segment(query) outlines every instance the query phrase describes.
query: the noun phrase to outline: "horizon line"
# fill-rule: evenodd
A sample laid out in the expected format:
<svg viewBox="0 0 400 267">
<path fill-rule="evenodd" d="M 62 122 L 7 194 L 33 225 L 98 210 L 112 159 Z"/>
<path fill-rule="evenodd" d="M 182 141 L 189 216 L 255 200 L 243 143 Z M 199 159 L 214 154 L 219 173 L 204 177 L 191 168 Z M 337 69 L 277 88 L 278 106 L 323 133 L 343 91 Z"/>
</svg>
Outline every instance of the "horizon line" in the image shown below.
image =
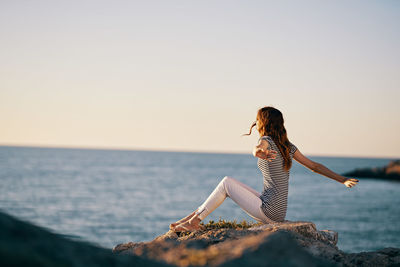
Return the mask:
<svg viewBox="0 0 400 267">
<path fill-rule="evenodd" d="M 184 153 L 212 154 L 236 154 L 247 155 L 252 153 L 250 152 L 246 153 L 241 151 L 221 151 L 199 150 L 190 150 L 168 149 L 160 149 L 144 148 L 111 147 L 113 146 L 106 147 L 84 146 L 80 146 L 56 145 L 49 145 L 27 144 L 8 144 L 0 143 L 0 147 L 8 147 L 31 148 L 68 149 L 96 150 L 102 150 L 125 151 L 132 151 L 155 152 L 161 152 Z M 333 155 L 311 154 L 303 154 L 309 157 L 328 157 L 332 158 L 336 157 L 345 158 L 349 158 L 384 159 L 399 159 L 400 157 L 376 156 L 374 157 L 362 155 L 351 155 L 353 156 L 345 155 Z"/>
</svg>

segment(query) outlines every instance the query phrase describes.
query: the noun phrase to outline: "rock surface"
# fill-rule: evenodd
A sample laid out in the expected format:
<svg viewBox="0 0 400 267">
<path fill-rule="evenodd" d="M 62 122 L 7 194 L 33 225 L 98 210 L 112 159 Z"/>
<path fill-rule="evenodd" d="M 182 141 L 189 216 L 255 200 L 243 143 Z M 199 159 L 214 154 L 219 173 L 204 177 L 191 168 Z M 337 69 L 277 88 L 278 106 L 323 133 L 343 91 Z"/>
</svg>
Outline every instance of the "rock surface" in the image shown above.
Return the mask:
<svg viewBox="0 0 400 267">
<path fill-rule="evenodd" d="M 134 255 L 176 266 L 389 266 L 395 264 L 400 264 L 400 248 L 388 248 L 375 252 L 345 253 L 337 248 L 338 234 L 330 230 L 317 230 L 315 224 L 311 222 L 298 221 L 294 222 L 286 221 L 285 222 L 251 227 L 246 229 L 236 229 L 228 228 L 200 230 L 186 235 L 178 235 L 171 230 L 149 242 L 144 242 L 120 244 L 114 247 L 113 252 L 117 254 L 128 255 Z"/>
<path fill-rule="evenodd" d="M 364 178 L 379 178 L 384 179 L 395 180 L 400 181 L 400 160 L 395 160 L 390 162 L 387 166 L 381 167 L 368 168 L 356 169 L 352 171 L 343 174 L 343 176 L 350 176 Z"/>
<path fill-rule="evenodd" d="M 19 266 L 23 267 L 30 266 L 50 267 L 59 266 L 83 266 L 87 267 L 96 266 L 152 266 L 156 267 L 161 266 L 169 266 L 169 265 L 132 255 L 122 257 L 114 254 L 108 249 L 96 246 L 87 242 L 74 241 L 52 232 L 49 230 L 20 220 L 14 217 L 0 211 L 0 266 Z"/>
<path fill-rule="evenodd" d="M 312 222 L 288 222 L 255 226 L 249 228 L 235 229 L 231 228 L 209 229 L 179 236 L 171 231 L 159 236 L 152 241 L 148 242 L 130 243 L 118 245 L 111 251 L 86 242 L 71 240 L 44 228 L 17 219 L 4 213 L 0 212 L 0 266 L 128 266 L 273 266 L 400 266 L 400 248 L 387 248 L 373 252 L 351 253 L 347 254 L 341 251 L 337 247 L 338 236 L 336 232 L 327 230 L 318 231 Z"/>
</svg>

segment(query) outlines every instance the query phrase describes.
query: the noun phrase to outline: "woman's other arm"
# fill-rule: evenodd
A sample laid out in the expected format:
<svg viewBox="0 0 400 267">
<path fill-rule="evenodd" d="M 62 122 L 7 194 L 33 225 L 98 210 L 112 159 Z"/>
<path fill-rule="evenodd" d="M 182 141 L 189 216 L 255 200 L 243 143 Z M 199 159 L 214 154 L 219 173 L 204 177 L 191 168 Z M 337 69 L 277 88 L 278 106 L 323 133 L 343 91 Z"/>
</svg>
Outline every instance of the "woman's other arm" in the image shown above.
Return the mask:
<svg viewBox="0 0 400 267">
<path fill-rule="evenodd" d="M 259 144 L 253 148 L 253 152 L 252 153 L 254 157 L 259 157 L 257 158 L 265 159 L 269 161 L 276 158 L 277 152 L 278 151 L 273 150 L 269 150 L 269 145 L 267 141 L 262 139 L 259 142 Z"/>
<path fill-rule="evenodd" d="M 357 179 L 351 178 L 347 178 L 336 173 L 332 171 L 322 164 L 319 163 L 311 160 L 305 156 L 297 149 L 295 153 L 294 154 L 293 158 L 301 164 L 308 168 L 312 171 L 314 172 L 335 180 L 343 184 L 347 187 L 351 187 L 355 185 L 359 182 Z"/>
</svg>

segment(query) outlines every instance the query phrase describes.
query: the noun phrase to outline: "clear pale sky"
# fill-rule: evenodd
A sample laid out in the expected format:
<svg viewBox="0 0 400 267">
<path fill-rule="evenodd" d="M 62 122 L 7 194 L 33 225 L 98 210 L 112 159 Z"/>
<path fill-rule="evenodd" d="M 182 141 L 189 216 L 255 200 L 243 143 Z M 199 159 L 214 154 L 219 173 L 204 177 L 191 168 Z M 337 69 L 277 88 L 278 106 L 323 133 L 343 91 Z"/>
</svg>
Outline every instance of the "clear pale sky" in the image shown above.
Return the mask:
<svg viewBox="0 0 400 267">
<path fill-rule="evenodd" d="M 289 139 L 306 155 L 321 156 L 400 157 L 400 1 L 99 1 L 0 1 L 0 145 L 106 148 L 211 152 L 250 153 L 258 138 L 256 128 L 251 137 L 240 137 L 248 132 L 259 108 L 270 104 L 282 111 Z"/>
</svg>

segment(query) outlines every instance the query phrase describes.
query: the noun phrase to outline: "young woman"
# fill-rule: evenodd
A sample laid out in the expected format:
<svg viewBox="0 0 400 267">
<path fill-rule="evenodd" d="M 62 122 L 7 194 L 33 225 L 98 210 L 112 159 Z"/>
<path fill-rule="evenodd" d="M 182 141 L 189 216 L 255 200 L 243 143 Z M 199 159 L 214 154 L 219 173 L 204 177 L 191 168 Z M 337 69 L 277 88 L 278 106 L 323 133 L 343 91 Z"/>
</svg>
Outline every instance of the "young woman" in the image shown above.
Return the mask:
<svg viewBox="0 0 400 267">
<path fill-rule="evenodd" d="M 202 205 L 195 211 L 177 222 L 170 224 L 170 229 L 176 232 L 187 231 L 195 231 L 204 228 L 198 224 L 219 206 L 228 196 L 236 203 L 250 216 L 259 222 L 266 223 L 284 222 L 287 209 L 288 185 L 289 175 L 292 164 L 292 158 L 312 171 L 337 181 L 350 188 L 357 184 L 359 181 L 353 178 L 347 178 L 336 173 L 319 163 L 311 160 L 302 154 L 296 146 L 288 140 L 287 134 L 284 124 L 284 120 L 281 112 L 275 108 L 267 106 L 258 110 L 256 120 L 252 125 L 248 134 L 244 135 L 250 135 L 253 127 L 256 126 L 260 136 L 258 143 L 253 150 L 253 156 L 258 157 L 258 166 L 263 176 L 263 191 L 260 193 L 254 189 L 229 176 L 224 177 Z"/>
</svg>

